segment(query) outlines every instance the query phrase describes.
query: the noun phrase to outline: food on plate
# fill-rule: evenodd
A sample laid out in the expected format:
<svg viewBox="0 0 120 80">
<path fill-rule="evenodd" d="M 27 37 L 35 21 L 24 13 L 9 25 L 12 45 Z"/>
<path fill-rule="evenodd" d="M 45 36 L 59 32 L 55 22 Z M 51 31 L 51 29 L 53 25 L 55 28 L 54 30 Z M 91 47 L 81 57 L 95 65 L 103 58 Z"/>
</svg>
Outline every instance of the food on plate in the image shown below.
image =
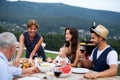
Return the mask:
<svg viewBox="0 0 120 80">
<path fill-rule="evenodd" d="M 22 59 L 19 60 L 21 61 L 19 61 L 21 66 L 19 67 L 23 68 L 27 68 L 32 67 L 35 65 L 34 62 L 35 61 L 32 61 L 26 58 Z"/>
<path fill-rule="evenodd" d="M 66 65 L 66 66 L 58 68 L 63 74 L 67 74 L 71 72 L 71 66 L 70 65 Z"/>
<path fill-rule="evenodd" d="M 57 69 L 61 71 L 63 73 L 59 76 L 62 77 L 66 77 L 71 75 L 71 66 L 72 65 L 68 64 L 63 67 L 58 67 Z"/>
</svg>

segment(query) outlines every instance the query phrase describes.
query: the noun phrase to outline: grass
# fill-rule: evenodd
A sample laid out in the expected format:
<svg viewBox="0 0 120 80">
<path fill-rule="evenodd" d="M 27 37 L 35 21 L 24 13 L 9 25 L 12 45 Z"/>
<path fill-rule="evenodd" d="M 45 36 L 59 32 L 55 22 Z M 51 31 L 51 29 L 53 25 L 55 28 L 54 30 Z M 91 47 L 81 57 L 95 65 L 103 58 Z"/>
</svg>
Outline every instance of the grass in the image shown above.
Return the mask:
<svg viewBox="0 0 120 80">
<path fill-rule="evenodd" d="M 46 52 L 46 57 L 51 57 L 53 60 L 57 55 L 58 54 L 47 53 Z M 22 55 L 22 58 L 26 57 L 25 56 L 25 50 Z M 15 55 L 16 57 L 16 54 Z"/>
<path fill-rule="evenodd" d="M 46 52 L 46 57 L 51 57 L 53 60 L 57 55 L 58 54 L 47 53 Z"/>
</svg>

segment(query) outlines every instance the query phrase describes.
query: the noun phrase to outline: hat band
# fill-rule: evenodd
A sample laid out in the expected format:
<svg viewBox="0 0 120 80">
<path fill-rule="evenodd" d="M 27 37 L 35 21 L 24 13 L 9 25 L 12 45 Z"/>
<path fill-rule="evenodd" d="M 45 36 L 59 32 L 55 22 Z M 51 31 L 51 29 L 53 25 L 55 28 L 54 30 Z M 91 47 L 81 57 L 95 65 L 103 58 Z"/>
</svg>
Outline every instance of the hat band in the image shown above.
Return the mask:
<svg viewBox="0 0 120 80">
<path fill-rule="evenodd" d="M 94 28 L 95 33 L 104 38 L 106 37 L 104 36 L 103 35 L 99 30 L 95 29 Z"/>
</svg>

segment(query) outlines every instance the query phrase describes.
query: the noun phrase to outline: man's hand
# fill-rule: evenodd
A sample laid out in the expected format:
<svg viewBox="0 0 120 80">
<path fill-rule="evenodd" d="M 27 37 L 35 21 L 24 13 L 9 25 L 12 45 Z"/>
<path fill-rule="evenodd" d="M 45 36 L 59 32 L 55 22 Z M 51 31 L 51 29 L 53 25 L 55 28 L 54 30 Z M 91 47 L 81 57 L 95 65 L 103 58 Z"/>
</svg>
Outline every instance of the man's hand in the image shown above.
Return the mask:
<svg viewBox="0 0 120 80">
<path fill-rule="evenodd" d="M 39 67 L 32 67 L 28 68 L 22 69 L 22 74 L 28 74 L 39 73 L 41 71 L 37 68 Z"/>
<path fill-rule="evenodd" d="M 41 71 L 37 68 L 39 67 L 31 67 L 30 69 L 29 67 L 30 73 L 30 74 L 35 73 L 37 73 Z"/>
<path fill-rule="evenodd" d="M 80 59 L 79 60 L 81 61 L 85 59 L 85 53 L 81 53 L 80 55 Z"/>
<path fill-rule="evenodd" d="M 98 72 L 94 72 L 90 71 L 91 72 L 87 72 L 84 76 L 85 78 L 90 79 L 94 79 L 98 77 Z"/>
<path fill-rule="evenodd" d="M 15 67 L 19 67 L 20 64 L 19 59 L 15 59 L 13 62 L 13 64 Z"/>
</svg>

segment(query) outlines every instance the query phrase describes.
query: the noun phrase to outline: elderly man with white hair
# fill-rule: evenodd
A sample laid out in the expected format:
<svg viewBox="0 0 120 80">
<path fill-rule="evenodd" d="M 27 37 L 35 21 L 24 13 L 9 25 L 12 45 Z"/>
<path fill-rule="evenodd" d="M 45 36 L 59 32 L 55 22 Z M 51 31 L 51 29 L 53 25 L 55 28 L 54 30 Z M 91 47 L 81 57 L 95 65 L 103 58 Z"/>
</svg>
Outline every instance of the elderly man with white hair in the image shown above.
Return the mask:
<svg viewBox="0 0 120 80">
<path fill-rule="evenodd" d="M 37 67 L 26 68 L 28 69 L 23 69 L 15 67 L 9 66 L 8 61 L 11 60 L 11 59 L 15 53 L 17 40 L 13 33 L 8 32 L 4 32 L 0 34 L 0 80 L 12 80 L 14 76 L 20 76 L 22 74 L 28 73 L 26 74 L 30 73 L 34 73 L 39 71 L 35 68 Z"/>
</svg>

